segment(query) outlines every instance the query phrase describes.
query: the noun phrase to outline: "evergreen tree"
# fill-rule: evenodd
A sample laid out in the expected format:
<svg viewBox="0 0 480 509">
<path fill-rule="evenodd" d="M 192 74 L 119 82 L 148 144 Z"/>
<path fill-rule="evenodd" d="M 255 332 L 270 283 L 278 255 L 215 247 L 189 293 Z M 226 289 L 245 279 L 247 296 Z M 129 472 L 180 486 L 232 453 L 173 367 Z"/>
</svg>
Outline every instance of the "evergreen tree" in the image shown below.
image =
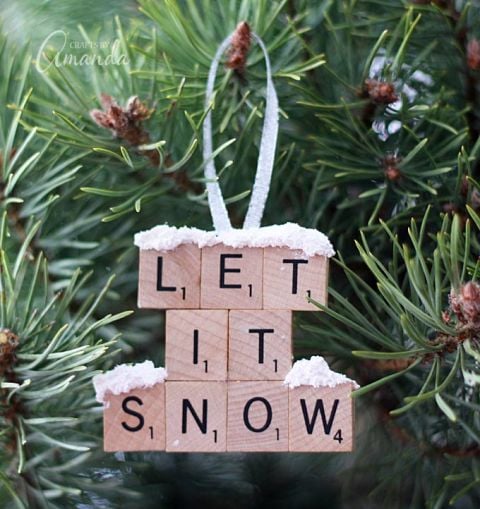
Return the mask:
<svg viewBox="0 0 480 509">
<path fill-rule="evenodd" d="M 480 6 L 476 0 L 297 0 L 146 0 L 118 2 L 3 2 L 0 48 L 0 166 L 1 170 L 0 297 L 0 503 L 1 507 L 246 508 L 256 507 L 315 508 L 474 508 L 480 505 L 480 256 Z M 136 309 L 138 253 L 132 242 L 134 233 L 162 223 L 211 229 L 201 154 L 201 128 L 205 116 L 204 97 L 208 68 L 220 42 L 244 20 L 267 44 L 282 112 L 276 160 L 264 225 L 292 221 L 328 233 L 338 253 L 331 263 L 329 307 L 296 316 L 295 356 L 321 355 L 362 384 L 356 395 L 356 452 L 349 454 L 104 454 L 101 449 L 101 407 L 95 402 L 91 376 L 118 363 L 150 359 L 162 366 L 162 313 Z M 216 165 L 233 224 L 241 227 L 255 171 L 264 107 L 265 66 L 259 47 L 225 55 L 217 82 L 213 110 Z"/>
</svg>

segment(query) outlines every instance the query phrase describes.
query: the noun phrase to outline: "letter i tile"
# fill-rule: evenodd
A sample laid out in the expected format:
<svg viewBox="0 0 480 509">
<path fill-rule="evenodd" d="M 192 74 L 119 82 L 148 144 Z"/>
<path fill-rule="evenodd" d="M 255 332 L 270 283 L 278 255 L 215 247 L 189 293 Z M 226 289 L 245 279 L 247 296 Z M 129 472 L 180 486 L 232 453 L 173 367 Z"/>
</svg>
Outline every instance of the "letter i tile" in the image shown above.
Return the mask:
<svg viewBox="0 0 480 509">
<path fill-rule="evenodd" d="M 197 380 L 201 381 L 216 380 L 220 381 L 226 379 L 227 373 L 228 316 L 228 310 L 167 310 L 166 315 L 166 342 L 165 357 L 169 380 Z"/>
</svg>

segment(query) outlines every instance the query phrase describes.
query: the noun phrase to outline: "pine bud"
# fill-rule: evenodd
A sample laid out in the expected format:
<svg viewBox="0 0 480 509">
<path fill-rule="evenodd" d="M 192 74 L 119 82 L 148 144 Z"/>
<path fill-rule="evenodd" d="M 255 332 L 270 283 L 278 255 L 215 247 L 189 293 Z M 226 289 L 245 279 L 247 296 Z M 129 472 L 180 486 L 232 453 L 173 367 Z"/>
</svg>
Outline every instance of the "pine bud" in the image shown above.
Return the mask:
<svg viewBox="0 0 480 509">
<path fill-rule="evenodd" d="M 457 294 L 452 288 L 450 295 L 450 307 L 452 311 L 457 317 L 460 322 L 467 323 L 477 322 L 480 318 L 480 284 L 470 281 L 461 286 Z"/>
<path fill-rule="evenodd" d="M 149 108 L 136 96 L 130 97 L 123 108 L 118 105 L 114 98 L 106 94 L 102 94 L 100 99 L 103 110 L 95 109 L 90 111 L 90 115 L 94 122 L 101 127 L 111 130 L 114 136 L 127 141 L 131 146 L 136 146 L 148 143 L 150 139 L 148 132 L 142 127 L 142 121 L 147 120 L 151 115 L 154 110 Z M 158 166 L 159 162 L 159 155 L 157 150 L 149 150 L 141 152 L 148 157 L 153 166 Z"/>
<path fill-rule="evenodd" d="M 148 142 L 148 135 L 141 126 L 141 122 L 149 118 L 153 110 L 148 109 L 146 105 L 140 101 L 137 96 L 131 97 L 124 108 L 120 107 L 112 97 L 106 94 L 101 94 L 101 101 L 103 110 L 94 109 L 90 113 L 91 117 L 97 125 L 111 130 L 114 135 L 119 138 L 124 139 L 132 145 L 139 145 Z"/>
<path fill-rule="evenodd" d="M 248 24 L 245 21 L 238 24 L 234 34 L 232 37 L 231 46 L 229 53 L 229 59 L 226 64 L 227 67 L 235 71 L 242 76 L 244 75 L 248 53 L 251 45 L 251 30 Z"/>
<path fill-rule="evenodd" d="M 15 351 L 18 346 L 19 342 L 18 336 L 8 329 L 0 329 L 0 376 L 4 376 L 6 372 L 10 371 L 12 365 L 16 359 L 15 355 Z"/>
<path fill-rule="evenodd" d="M 385 175 L 388 180 L 392 181 L 396 181 L 401 177 L 401 173 L 399 169 L 393 166 L 388 166 L 385 170 Z"/>
<path fill-rule="evenodd" d="M 148 108 L 145 104 L 141 102 L 138 96 L 133 96 L 128 99 L 125 111 L 127 115 L 133 122 L 137 122 L 141 121 L 146 120 L 151 116 L 153 110 L 148 109 Z"/>
<path fill-rule="evenodd" d="M 402 159 L 401 157 L 394 153 L 387 153 L 381 162 L 386 179 L 390 181 L 396 181 L 400 179 L 402 175 L 400 170 L 398 166 Z"/>
<path fill-rule="evenodd" d="M 367 79 L 365 82 L 365 90 L 370 100 L 376 104 L 390 104 L 396 102 L 398 99 L 395 89 L 395 87 L 393 83 L 372 79 Z"/>
</svg>

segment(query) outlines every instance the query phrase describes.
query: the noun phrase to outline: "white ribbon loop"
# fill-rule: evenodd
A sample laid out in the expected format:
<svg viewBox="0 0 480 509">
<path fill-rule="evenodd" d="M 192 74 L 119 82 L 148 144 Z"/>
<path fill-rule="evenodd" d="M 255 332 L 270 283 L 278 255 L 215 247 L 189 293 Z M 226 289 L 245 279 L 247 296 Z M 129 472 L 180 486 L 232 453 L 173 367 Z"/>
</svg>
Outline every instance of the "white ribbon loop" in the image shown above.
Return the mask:
<svg viewBox="0 0 480 509">
<path fill-rule="evenodd" d="M 278 98 L 273 84 L 271 68 L 267 50 L 262 40 L 253 32 L 252 37 L 256 40 L 263 52 L 265 58 L 267 79 L 265 115 L 260 144 L 256 175 L 252 193 L 243 228 L 259 228 L 269 191 L 278 134 L 279 114 Z M 208 110 L 203 126 L 203 157 L 205 164 L 205 177 L 207 181 L 207 190 L 209 205 L 215 230 L 219 232 L 232 229 L 231 224 L 216 173 L 212 150 L 212 125 L 211 110 Z M 230 44 L 233 34 L 231 34 L 220 45 L 211 64 L 208 77 L 205 101 L 205 107 L 209 109 L 213 94 L 214 85 L 220 58 Z"/>
</svg>

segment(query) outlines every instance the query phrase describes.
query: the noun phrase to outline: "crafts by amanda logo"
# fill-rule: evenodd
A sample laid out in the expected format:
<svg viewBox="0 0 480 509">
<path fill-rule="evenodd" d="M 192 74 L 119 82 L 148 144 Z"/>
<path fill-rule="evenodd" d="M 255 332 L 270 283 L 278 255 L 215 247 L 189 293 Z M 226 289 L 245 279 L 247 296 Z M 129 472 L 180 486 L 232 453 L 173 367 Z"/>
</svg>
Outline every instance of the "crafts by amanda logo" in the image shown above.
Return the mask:
<svg viewBox="0 0 480 509">
<path fill-rule="evenodd" d="M 60 30 L 56 30 L 48 35 L 43 41 L 38 50 L 35 63 L 37 70 L 42 73 L 46 72 L 52 67 L 81 66 L 87 66 L 128 65 L 129 61 L 128 56 L 121 52 L 120 43 L 119 39 L 112 40 L 97 41 L 69 40 L 67 32 Z"/>
</svg>

